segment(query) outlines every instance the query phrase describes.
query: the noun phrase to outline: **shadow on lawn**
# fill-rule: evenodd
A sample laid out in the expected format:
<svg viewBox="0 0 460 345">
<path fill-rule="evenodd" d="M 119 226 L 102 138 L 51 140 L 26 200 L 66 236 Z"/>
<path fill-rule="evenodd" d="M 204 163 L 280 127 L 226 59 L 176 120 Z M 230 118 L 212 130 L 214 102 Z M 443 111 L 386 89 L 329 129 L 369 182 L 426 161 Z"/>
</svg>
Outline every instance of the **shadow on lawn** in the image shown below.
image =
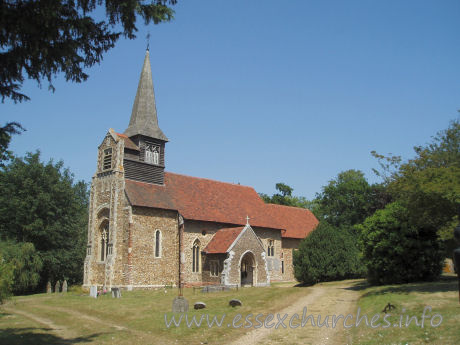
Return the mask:
<svg viewBox="0 0 460 345">
<path fill-rule="evenodd" d="M 376 287 L 377 290 L 367 292 L 362 297 L 381 295 L 389 293 L 408 294 L 413 292 L 424 293 L 450 292 L 454 292 L 458 291 L 458 281 L 456 276 L 442 276 L 438 281 L 430 282 L 426 282 L 412 283 L 397 285 L 393 285 L 380 288 Z"/>
<path fill-rule="evenodd" d="M 36 328 L 30 327 L 28 328 L 7 328 L 1 330 L 0 339 L 0 344 L 11 345 L 27 345 L 32 344 L 36 345 L 57 344 L 63 344 L 61 345 L 84 343 L 91 341 L 103 333 L 97 333 L 87 336 L 78 337 L 69 339 L 70 338 L 62 338 L 50 333 L 36 333 L 37 331 L 46 332 L 50 332 L 53 330 L 49 328 Z"/>
</svg>

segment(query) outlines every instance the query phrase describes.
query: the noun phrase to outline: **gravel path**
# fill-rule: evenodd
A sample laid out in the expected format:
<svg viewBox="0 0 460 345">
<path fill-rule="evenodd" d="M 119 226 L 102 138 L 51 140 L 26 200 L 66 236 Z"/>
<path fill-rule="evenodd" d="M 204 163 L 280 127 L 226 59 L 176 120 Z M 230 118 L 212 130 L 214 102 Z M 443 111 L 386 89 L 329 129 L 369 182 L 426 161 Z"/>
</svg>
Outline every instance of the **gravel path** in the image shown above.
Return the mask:
<svg viewBox="0 0 460 345">
<path fill-rule="evenodd" d="M 279 327 L 278 329 L 261 327 L 263 328 L 253 329 L 230 344 L 234 345 L 277 344 L 313 344 L 330 345 L 350 343 L 347 330 L 343 328 L 343 318 L 339 320 L 335 328 L 332 327 L 332 315 L 340 315 L 354 314 L 357 301 L 359 297 L 359 292 L 349 288 L 354 286 L 357 281 L 348 281 L 320 284 L 310 287 L 304 288 L 308 294 L 289 306 L 279 312 L 281 318 L 286 314 L 288 315 L 284 322 L 287 328 Z M 328 327 L 313 327 L 309 321 L 304 327 L 299 327 L 294 329 L 289 327 L 289 319 L 295 312 L 302 318 L 303 307 L 307 307 L 307 316 L 311 314 L 314 315 L 316 325 L 319 315 L 321 318 L 321 324 L 328 315 Z M 301 322 L 295 319 L 294 324 L 298 324 Z M 276 315 L 273 323 L 277 323 Z"/>
</svg>

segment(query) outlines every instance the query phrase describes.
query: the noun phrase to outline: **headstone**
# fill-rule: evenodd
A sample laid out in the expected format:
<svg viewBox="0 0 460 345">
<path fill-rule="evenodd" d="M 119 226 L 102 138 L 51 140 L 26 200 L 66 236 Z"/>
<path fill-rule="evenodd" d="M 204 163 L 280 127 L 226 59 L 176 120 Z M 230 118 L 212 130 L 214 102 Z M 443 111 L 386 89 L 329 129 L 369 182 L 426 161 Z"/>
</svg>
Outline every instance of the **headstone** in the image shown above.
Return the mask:
<svg viewBox="0 0 460 345">
<path fill-rule="evenodd" d="M 94 286 L 94 285 L 90 287 L 90 297 L 98 298 L 97 297 L 97 286 Z"/>
<path fill-rule="evenodd" d="M 206 304 L 203 302 L 196 302 L 194 305 L 194 309 L 196 310 L 200 309 L 204 309 L 206 308 Z"/>
<path fill-rule="evenodd" d="M 229 305 L 233 307 L 240 306 L 242 306 L 242 302 L 240 300 L 236 299 L 233 299 L 229 301 Z"/>
<path fill-rule="evenodd" d="M 188 312 L 189 306 L 189 304 L 187 300 L 182 296 L 177 296 L 179 297 L 174 298 L 172 305 L 172 312 L 175 313 L 183 313 Z"/>
<path fill-rule="evenodd" d="M 60 283 L 58 280 L 55 285 L 55 293 L 59 293 L 60 289 Z"/>
<path fill-rule="evenodd" d="M 116 287 L 111 288 L 112 298 L 121 298 L 121 292 L 120 288 Z"/>
<path fill-rule="evenodd" d="M 47 293 L 51 293 L 52 292 L 52 288 L 51 283 L 52 282 L 48 281 L 46 287 L 46 291 Z"/>
<path fill-rule="evenodd" d="M 63 293 L 67 293 L 68 287 L 67 282 L 65 279 L 62 286 L 62 291 Z"/>
</svg>

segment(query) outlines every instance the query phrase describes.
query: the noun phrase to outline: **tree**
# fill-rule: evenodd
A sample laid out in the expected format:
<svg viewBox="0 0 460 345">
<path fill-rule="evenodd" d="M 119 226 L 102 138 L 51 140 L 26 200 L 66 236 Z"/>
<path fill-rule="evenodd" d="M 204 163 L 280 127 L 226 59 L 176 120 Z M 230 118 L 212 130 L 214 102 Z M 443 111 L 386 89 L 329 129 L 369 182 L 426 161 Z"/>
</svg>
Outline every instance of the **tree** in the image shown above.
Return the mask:
<svg viewBox="0 0 460 345">
<path fill-rule="evenodd" d="M 0 167 L 4 166 L 4 162 L 12 158 L 12 152 L 8 150 L 9 145 L 13 134 L 19 134 L 25 130 L 19 123 L 15 122 L 10 122 L 12 123 L 7 123 L 4 127 L 0 127 Z"/>
<path fill-rule="evenodd" d="M 403 163 L 399 157 L 387 157 L 371 152 L 378 159 L 382 169 L 378 174 L 386 177 L 385 181 L 389 191 L 393 197 L 406 207 L 411 224 L 423 228 L 429 227 L 433 231 L 437 231 L 448 246 L 453 247 L 453 224 L 457 224 L 457 219 L 460 203 L 460 121 L 456 120 L 451 122 L 448 128 L 437 133 L 427 145 L 414 147 L 415 157 Z M 453 251 L 449 248 L 446 254 L 450 256 Z"/>
<path fill-rule="evenodd" d="M 263 202 L 289 206 L 305 208 L 311 209 L 312 203 L 304 197 L 292 196 L 293 188 L 283 183 L 277 183 L 275 186 L 279 193 L 274 193 L 271 197 L 268 195 L 263 193 L 259 193 L 260 197 L 265 201 Z"/>
<path fill-rule="evenodd" d="M 365 271 L 359 259 L 359 252 L 356 246 L 353 236 L 346 231 L 339 231 L 333 226 L 325 222 L 321 222 L 317 227 L 308 237 L 301 241 L 299 248 L 294 254 L 293 262 L 296 279 L 307 284 L 313 284 L 319 282 L 345 279 L 364 276 Z"/>
<path fill-rule="evenodd" d="M 440 275 L 444 256 L 438 240 L 436 232 L 429 227 L 422 227 L 411 223 L 408 210 L 398 202 L 394 202 L 387 205 L 385 209 L 376 211 L 374 215 L 366 219 L 363 224 L 358 226 L 360 230 L 360 241 L 363 253 L 363 259 L 367 269 L 368 281 L 373 284 L 383 284 L 406 283 L 416 281 L 423 281 L 436 279 Z"/>
<path fill-rule="evenodd" d="M 377 185 L 370 186 L 362 172 L 358 170 L 348 170 L 338 174 L 337 178 L 330 181 L 316 197 L 317 208 L 314 211 L 316 217 L 323 220 L 336 227 L 341 228 L 350 228 L 355 225 L 363 222 L 365 218 L 374 213 L 376 209 L 382 208 L 388 201 L 388 196 L 383 186 Z"/>
<path fill-rule="evenodd" d="M 0 239 L 18 242 L 26 242 L 33 243 L 43 262 L 43 267 L 40 273 L 42 286 L 48 280 L 67 279 L 70 284 L 80 282 L 83 275 L 83 263 L 85 252 L 85 240 L 88 211 L 88 193 L 86 184 L 82 182 L 74 183 L 72 175 L 68 169 L 63 169 L 63 161 L 54 164 L 52 160 L 45 164 L 40 161 L 40 152 L 26 154 L 25 158 L 15 158 L 0 171 L 0 227 Z"/>
<path fill-rule="evenodd" d="M 15 243 L 11 241 L 6 241 L 4 242 L 0 242 L 0 254 L 6 263 L 10 263 L 13 268 L 12 286 L 11 289 L 14 294 L 22 294 L 33 291 L 37 286 L 40 280 L 40 274 L 42 267 L 42 261 L 39 255 L 35 250 L 33 243 Z"/>
<path fill-rule="evenodd" d="M 118 39 L 122 36 L 133 39 L 137 30 L 136 22 L 138 17 L 142 18 L 146 25 L 152 22 L 156 24 L 172 20 L 174 12 L 170 6 L 176 4 L 177 0 L 151 0 L 150 2 L 142 0 L 108 0 L 102 1 L 88 0 L 65 1 L 61 0 L 8 0 L 0 2 L 0 64 L 2 68 L 0 75 L 0 93 L 3 102 L 7 97 L 16 102 L 28 100 L 28 96 L 20 92 L 25 77 L 36 80 L 40 86 L 42 80 L 47 80 L 49 89 L 53 90 L 52 77 L 59 73 L 63 73 L 67 81 L 80 82 L 84 81 L 89 77 L 83 70 L 101 61 L 105 52 L 114 47 Z M 107 13 L 102 20 L 99 14 L 102 9 Z"/>
<path fill-rule="evenodd" d="M 5 260 L 0 253 L 0 304 L 2 304 L 7 298 L 11 296 L 11 291 L 13 283 L 13 272 L 14 268 L 12 263 Z"/>
</svg>

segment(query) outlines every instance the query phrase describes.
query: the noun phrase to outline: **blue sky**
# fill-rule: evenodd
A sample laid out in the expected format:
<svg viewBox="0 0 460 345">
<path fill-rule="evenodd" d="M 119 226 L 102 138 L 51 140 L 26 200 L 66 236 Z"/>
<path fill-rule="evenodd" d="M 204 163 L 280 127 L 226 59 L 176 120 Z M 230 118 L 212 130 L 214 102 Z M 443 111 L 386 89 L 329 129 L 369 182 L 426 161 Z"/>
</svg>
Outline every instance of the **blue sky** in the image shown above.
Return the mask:
<svg viewBox="0 0 460 345">
<path fill-rule="evenodd" d="M 407 159 L 413 157 L 412 146 L 425 144 L 437 131 L 447 128 L 450 121 L 458 117 L 460 106 L 460 2 L 452 0 L 434 1 L 335 1 L 207 0 L 191 1 L 179 0 L 174 21 L 147 28 L 140 21 L 137 40 L 120 40 L 115 48 L 107 53 L 102 63 L 88 70 L 90 80 L 81 84 L 66 83 L 60 75 L 54 82 L 56 93 L 48 92 L 46 82 L 41 90 L 35 82 L 27 81 L 23 90 L 32 100 L 18 105 L 8 101 L 0 105 L 2 121 L 19 121 L 28 131 L 14 138 L 11 147 L 19 155 L 40 149 L 44 159 L 62 159 L 78 179 L 90 180 L 95 171 L 97 147 L 110 127 L 122 133 L 127 127 L 146 48 L 146 33 L 150 31 L 150 53 L 160 127 L 170 140 L 166 147 L 166 170 L 179 173 L 253 186 L 257 191 L 272 194 L 276 183 L 283 182 L 294 188 L 294 194 L 310 198 L 342 170 L 361 169 L 371 182 L 377 181 L 371 169 L 379 166 L 369 151 L 398 154 Z"/>
</svg>

